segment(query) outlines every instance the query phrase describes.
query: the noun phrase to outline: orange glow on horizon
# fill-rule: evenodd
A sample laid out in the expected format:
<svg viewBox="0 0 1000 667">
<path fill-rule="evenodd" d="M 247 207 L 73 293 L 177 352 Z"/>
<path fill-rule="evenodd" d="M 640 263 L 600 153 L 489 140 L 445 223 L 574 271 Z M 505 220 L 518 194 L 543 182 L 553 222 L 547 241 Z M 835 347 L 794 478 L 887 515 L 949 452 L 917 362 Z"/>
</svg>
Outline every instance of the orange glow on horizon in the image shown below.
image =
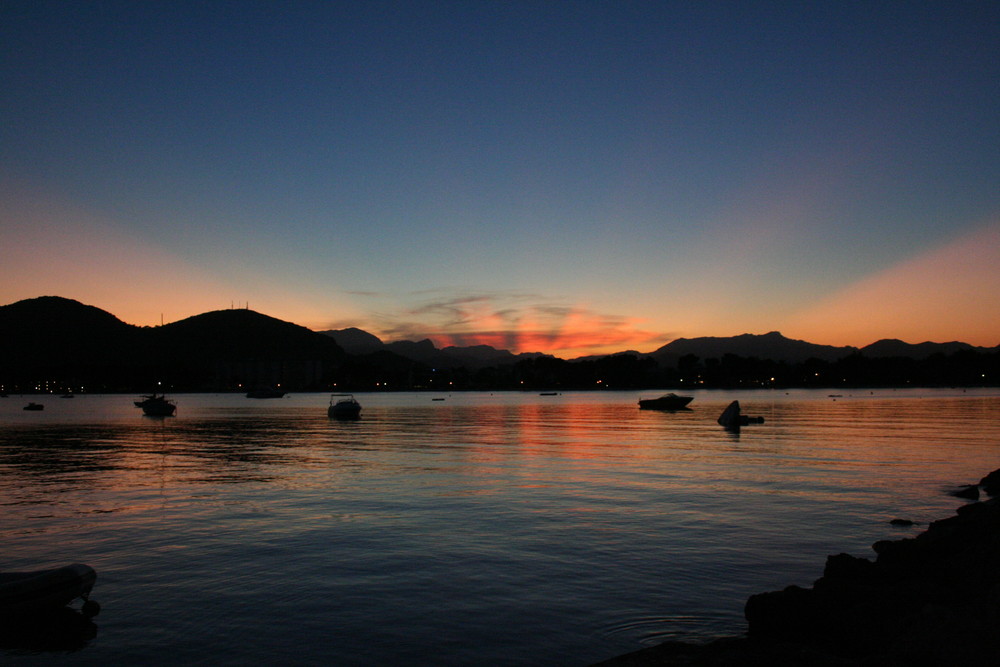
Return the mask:
<svg viewBox="0 0 1000 667">
<path fill-rule="evenodd" d="M 881 339 L 893 338 L 912 343 L 958 341 L 986 347 L 1000 345 L 1000 222 L 993 222 L 943 247 L 909 260 L 859 282 L 797 314 L 783 325 L 786 335 L 816 343 L 863 346 Z"/>
</svg>

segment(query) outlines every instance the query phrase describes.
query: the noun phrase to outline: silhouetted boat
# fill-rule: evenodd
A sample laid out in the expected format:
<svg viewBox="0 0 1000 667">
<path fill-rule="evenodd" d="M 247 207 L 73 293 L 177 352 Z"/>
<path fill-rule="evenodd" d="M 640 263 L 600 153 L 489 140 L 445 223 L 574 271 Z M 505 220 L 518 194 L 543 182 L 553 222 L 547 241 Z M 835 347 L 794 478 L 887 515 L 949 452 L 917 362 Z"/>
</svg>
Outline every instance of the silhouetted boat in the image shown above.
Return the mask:
<svg viewBox="0 0 1000 667">
<path fill-rule="evenodd" d="M 69 392 L 69 393 L 64 394 L 60 397 L 63 398 L 75 398 L 75 396 L 73 393 Z"/>
<path fill-rule="evenodd" d="M 44 409 L 44 406 L 45 405 L 33 402 L 29 402 L 28 404 L 23 407 L 23 410 L 34 411 L 40 411 Z"/>
<path fill-rule="evenodd" d="M 166 398 L 165 395 L 159 395 L 155 394 L 149 395 L 144 395 L 142 401 L 134 401 L 134 405 L 142 409 L 144 414 L 148 416 L 172 416 L 176 410 L 176 404 Z"/>
<path fill-rule="evenodd" d="M 93 568 L 83 564 L 74 564 L 59 568 L 27 572 L 0 573 L 0 617 L 20 617 L 27 614 L 34 614 L 55 610 L 65 606 L 77 598 L 85 599 L 84 614 L 95 615 L 99 610 L 99 605 L 88 600 L 90 594 L 96 580 L 96 573 Z"/>
<path fill-rule="evenodd" d="M 283 398 L 287 393 L 278 389 L 266 388 L 264 389 L 259 389 L 251 391 L 246 394 L 247 398 L 263 399 L 278 398 Z"/>
<path fill-rule="evenodd" d="M 328 417 L 332 417 L 342 419 L 355 419 L 359 417 L 362 408 L 359 402 L 350 394 L 333 394 L 330 399 L 330 403 L 328 409 Z"/>
<path fill-rule="evenodd" d="M 676 410 L 684 408 L 694 399 L 690 396 L 683 396 L 672 393 L 667 393 L 660 397 L 653 399 L 639 399 L 639 409 Z"/>
</svg>

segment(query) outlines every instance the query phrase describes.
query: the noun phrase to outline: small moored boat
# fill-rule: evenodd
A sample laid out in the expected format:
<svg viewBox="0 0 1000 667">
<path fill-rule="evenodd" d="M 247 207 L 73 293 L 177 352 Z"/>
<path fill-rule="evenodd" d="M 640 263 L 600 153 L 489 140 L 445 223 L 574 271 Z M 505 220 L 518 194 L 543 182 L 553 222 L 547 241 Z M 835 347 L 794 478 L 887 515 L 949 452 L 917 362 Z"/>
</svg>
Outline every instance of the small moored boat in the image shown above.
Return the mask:
<svg viewBox="0 0 1000 667">
<path fill-rule="evenodd" d="M 672 393 L 667 393 L 660 397 L 653 399 L 639 399 L 639 409 L 676 410 L 684 409 L 694 398 L 690 396 L 683 396 Z"/>
<path fill-rule="evenodd" d="M 23 410 L 34 411 L 40 411 L 44 409 L 44 406 L 45 405 L 33 402 L 29 402 L 28 404 L 23 407 Z"/>
<path fill-rule="evenodd" d="M 149 395 L 144 395 L 141 400 L 134 401 L 134 405 L 142 409 L 144 414 L 148 416 L 173 416 L 176 410 L 176 404 L 172 401 L 166 399 L 165 395 L 159 395 L 155 394 Z"/>
<path fill-rule="evenodd" d="M 64 607 L 77 598 L 81 598 L 85 601 L 83 612 L 85 616 L 95 616 L 99 610 L 97 603 L 89 600 L 89 596 L 96 580 L 96 573 L 93 568 L 83 564 L 74 564 L 59 568 L 27 572 L 0 573 L 0 616 L 7 618 L 46 612 Z"/>
<path fill-rule="evenodd" d="M 328 417 L 342 419 L 356 419 L 360 417 L 361 407 L 360 403 L 350 394 L 333 394 L 330 399 L 330 403 L 328 409 Z"/>
</svg>

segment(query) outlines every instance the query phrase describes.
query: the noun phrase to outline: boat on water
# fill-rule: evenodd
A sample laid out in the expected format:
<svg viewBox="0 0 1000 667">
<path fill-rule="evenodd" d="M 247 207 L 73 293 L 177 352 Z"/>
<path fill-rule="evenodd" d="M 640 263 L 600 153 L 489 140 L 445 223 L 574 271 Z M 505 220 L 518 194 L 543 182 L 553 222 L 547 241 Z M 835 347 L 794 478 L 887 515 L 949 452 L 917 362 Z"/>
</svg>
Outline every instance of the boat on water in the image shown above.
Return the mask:
<svg viewBox="0 0 1000 667">
<path fill-rule="evenodd" d="M 134 401 L 134 405 L 142 409 L 144 414 L 148 416 L 173 416 L 176 410 L 176 405 L 173 401 L 169 400 L 163 395 L 159 395 L 155 394 L 142 396 L 142 400 Z"/>
<path fill-rule="evenodd" d="M 85 601 L 82 611 L 85 616 L 95 616 L 101 607 L 95 602 L 88 599 L 96 580 L 96 571 L 88 565 L 78 563 L 58 568 L 37 571 L 0 573 L 0 616 L 7 618 L 17 618 L 26 615 L 48 612 L 64 607 L 79 597 Z"/>
<path fill-rule="evenodd" d="M 356 419 L 360 417 L 360 413 L 362 408 L 359 402 L 350 394 L 333 394 L 330 399 L 330 403 L 328 409 L 328 417 L 342 419 Z"/>
<path fill-rule="evenodd" d="M 693 399 L 694 397 L 678 395 L 672 392 L 653 399 L 640 399 L 638 403 L 640 409 L 673 410 L 677 410 L 684 409 Z"/>
<path fill-rule="evenodd" d="M 250 391 L 245 394 L 247 398 L 261 399 L 282 398 L 288 393 L 278 389 L 270 388 L 264 388 Z"/>
<path fill-rule="evenodd" d="M 33 402 L 29 402 L 28 404 L 23 407 L 23 410 L 34 411 L 40 411 L 44 409 L 44 406 L 45 405 Z"/>
</svg>

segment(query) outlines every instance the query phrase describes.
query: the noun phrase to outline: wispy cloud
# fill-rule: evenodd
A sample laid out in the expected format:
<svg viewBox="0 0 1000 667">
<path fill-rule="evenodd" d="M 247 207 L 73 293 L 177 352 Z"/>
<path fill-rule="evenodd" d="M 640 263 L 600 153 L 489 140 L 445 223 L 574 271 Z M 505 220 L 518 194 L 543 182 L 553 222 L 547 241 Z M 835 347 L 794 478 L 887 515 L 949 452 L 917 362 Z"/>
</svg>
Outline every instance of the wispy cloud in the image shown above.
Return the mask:
<svg viewBox="0 0 1000 667">
<path fill-rule="evenodd" d="M 367 324 L 354 322 L 350 325 L 366 328 L 387 341 L 431 339 L 439 347 L 484 344 L 516 352 L 541 351 L 569 356 L 612 352 L 638 348 L 649 351 L 673 339 L 672 335 L 643 329 L 644 319 L 594 311 L 586 304 L 571 304 L 565 299 L 526 292 L 460 292 L 452 290 L 424 290 L 399 296 L 395 306 L 386 308 L 384 302 Z M 379 295 L 379 300 L 384 301 L 388 295 Z"/>
</svg>

